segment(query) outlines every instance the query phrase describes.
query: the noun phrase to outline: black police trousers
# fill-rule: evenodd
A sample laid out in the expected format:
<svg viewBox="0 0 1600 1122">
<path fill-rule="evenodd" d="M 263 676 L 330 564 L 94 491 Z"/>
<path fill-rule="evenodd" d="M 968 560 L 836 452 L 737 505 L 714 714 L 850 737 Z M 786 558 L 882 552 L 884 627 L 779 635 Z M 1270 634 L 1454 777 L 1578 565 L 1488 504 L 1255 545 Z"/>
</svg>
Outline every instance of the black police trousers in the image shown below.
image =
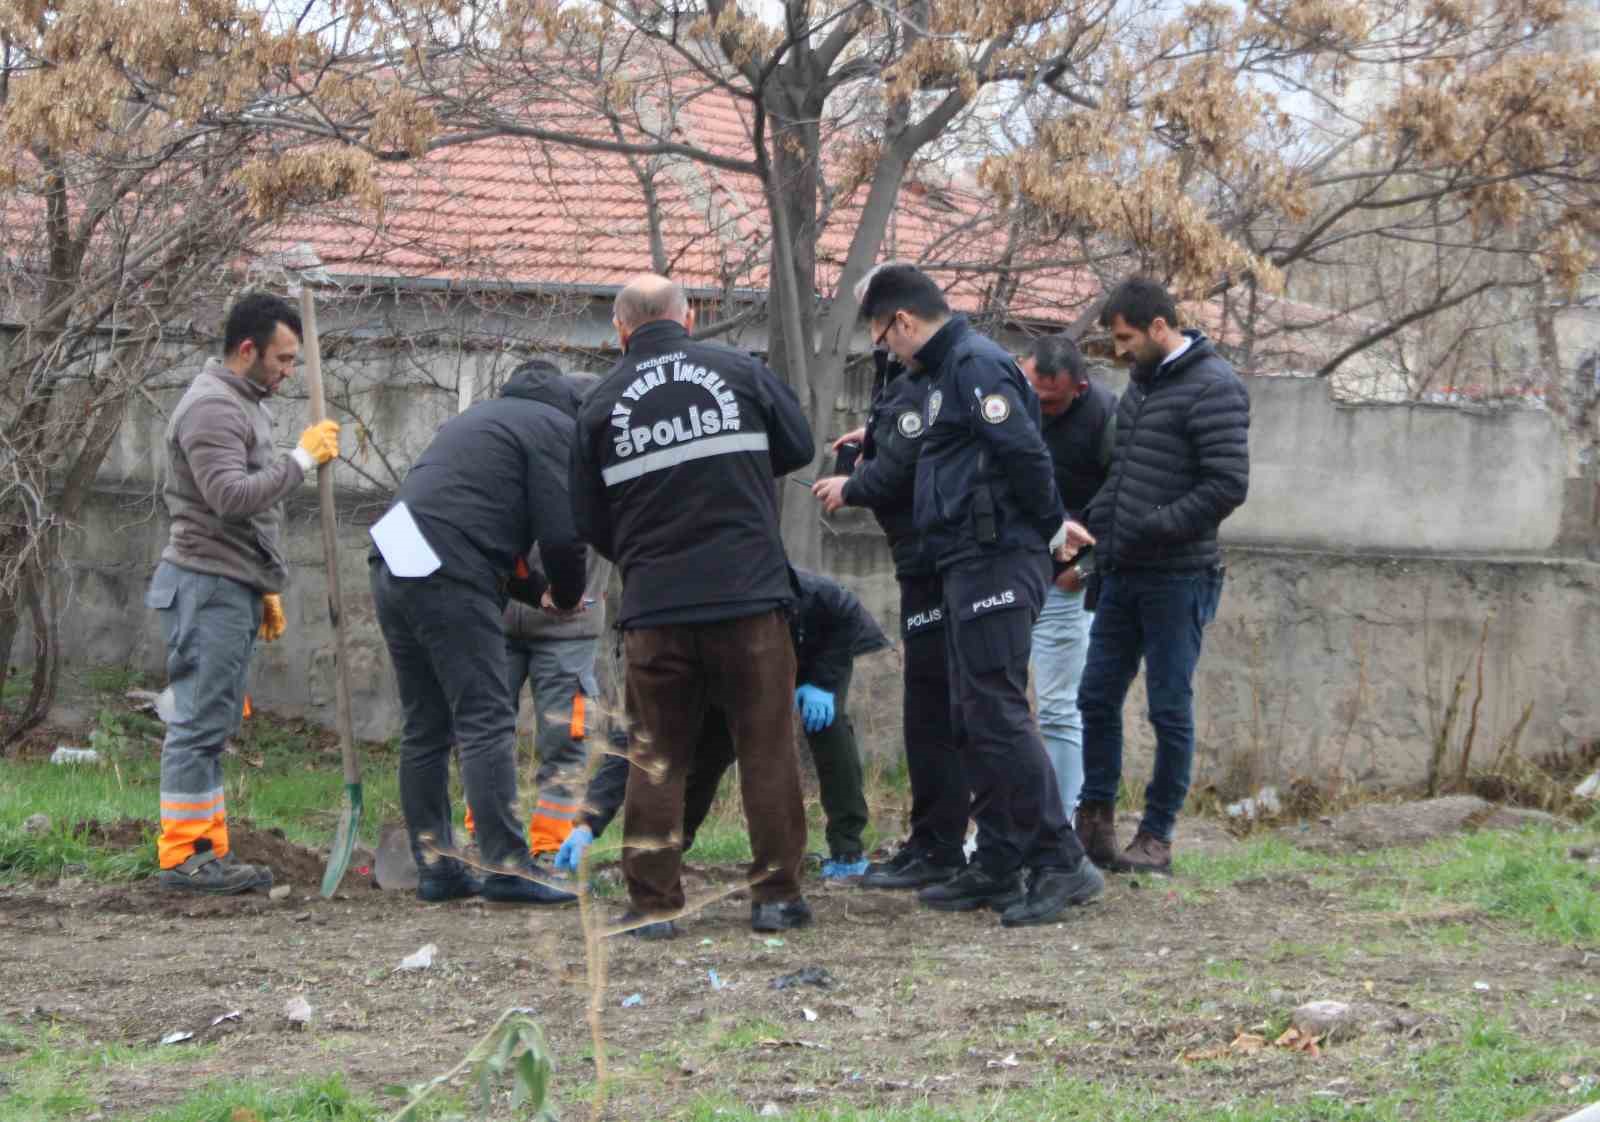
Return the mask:
<svg viewBox="0 0 1600 1122">
<path fill-rule="evenodd" d="M 953 717 L 973 798 L 973 815 L 979 824 L 979 847 L 976 859 L 990 875 L 1005 876 L 1019 869 L 1073 869 L 1084 852 L 1065 814 L 1056 778 L 1027 699 L 1032 627 L 1040 611 L 1052 576 L 1046 553 L 1004 552 L 960 562 L 942 571 Z"/>
<path fill-rule="evenodd" d="M 900 577 L 901 632 L 903 643 L 903 731 L 912 799 L 908 848 L 943 866 L 965 864 L 963 849 L 972 798 L 953 721 L 948 656 L 946 648 L 942 583 L 938 574 Z"/>
</svg>

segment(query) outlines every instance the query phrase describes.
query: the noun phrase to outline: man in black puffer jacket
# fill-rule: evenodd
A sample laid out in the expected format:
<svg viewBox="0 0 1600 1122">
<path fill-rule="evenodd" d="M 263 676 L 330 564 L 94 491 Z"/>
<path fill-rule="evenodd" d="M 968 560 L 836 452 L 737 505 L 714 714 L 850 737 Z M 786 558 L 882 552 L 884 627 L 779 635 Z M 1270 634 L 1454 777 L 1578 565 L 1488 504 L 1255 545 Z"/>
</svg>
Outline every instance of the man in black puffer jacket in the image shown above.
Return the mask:
<svg viewBox="0 0 1600 1122">
<path fill-rule="evenodd" d="M 1078 702 L 1084 719 L 1084 783 L 1077 827 L 1086 851 L 1098 865 L 1124 871 L 1169 872 L 1174 826 L 1189 786 L 1194 752 L 1193 675 L 1200 655 L 1204 628 L 1215 617 L 1224 575 L 1217 537 L 1218 525 L 1246 499 L 1248 479 L 1249 400 L 1244 384 L 1201 332 L 1178 330 L 1175 302 L 1158 283 L 1137 277 L 1123 283 L 1106 298 L 1099 320 L 1112 334 L 1118 353 L 1133 359 L 1132 379 L 1120 402 L 1110 474 L 1086 511 L 1085 522 L 1094 539 L 1100 590 Z M 1122 708 L 1141 659 L 1145 662 L 1150 719 L 1158 739 L 1153 777 L 1146 789 L 1144 814 L 1133 842 L 1117 854 L 1114 815 L 1123 755 Z M 1081 527 L 1068 527 L 1071 540 L 1082 540 Z"/>
</svg>

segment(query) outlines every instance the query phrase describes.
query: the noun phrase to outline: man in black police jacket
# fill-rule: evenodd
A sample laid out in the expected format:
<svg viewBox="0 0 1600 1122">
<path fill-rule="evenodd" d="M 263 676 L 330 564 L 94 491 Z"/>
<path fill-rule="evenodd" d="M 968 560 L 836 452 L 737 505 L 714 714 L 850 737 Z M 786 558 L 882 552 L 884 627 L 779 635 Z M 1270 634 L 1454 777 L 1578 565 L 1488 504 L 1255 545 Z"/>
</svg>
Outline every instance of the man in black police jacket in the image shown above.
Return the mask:
<svg viewBox="0 0 1600 1122">
<path fill-rule="evenodd" d="M 914 486 L 930 381 L 925 371 L 908 369 L 888 349 L 876 349 L 877 385 L 867 425 L 838 439 L 834 448 L 851 439 L 861 440 L 861 458 L 850 475 L 819 478 L 813 489 L 828 514 L 846 505 L 870 508 L 889 541 L 900 591 L 901 636 L 903 643 L 903 732 L 912 797 L 910 836 L 889 861 L 869 867 L 860 884 L 876 889 L 918 889 L 951 879 L 967 864 L 963 848 L 972 800 L 952 722 L 941 580 L 914 524 Z M 857 297 L 864 296 L 872 275 L 864 280 Z"/>
<path fill-rule="evenodd" d="M 1136 277 L 1113 289 L 1099 313 L 1118 350 L 1135 364 L 1120 404 L 1110 476 L 1091 502 L 1084 518 L 1094 538 L 1100 592 L 1079 699 L 1084 721 L 1085 778 L 1076 830 L 1093 861 L 1115 870 L 1170 872 L 1172 836 L 1189 786 L 1195 745 L 1192 679 L 1200 656 L 1203 632 L 1216 614 L 1223 581 L 1217 526 L 1245 500 L 1248 487 L 1249 396 L 1242 381 L 1201 332 L 1179 330 L 1175 302 L 1160 284 Z M 1118 854 L 1113 810 L 1122 772 L 1122 709 L 1141 659 L 1145 665 L 1149 717 L 1157 738 L 1153 773 L 1146 790 L 1143 816 L 1131 845 Z"/>
<path fill-rule="evenodd" d="M 624 631 L 629 718 L 644 732 L 628 782 L 623 862 L 635 931 L 649 937 L 670 937 L 685 901 L 680 876 L 685 781 L 709 706 L 726 713 L 736 753 L 752 850 L 752 927 L 763 932 L 801 926 L 812 920 L 798 883 L 806 833 L 792 720 L 796 659 L 784 610 L 793 597 L 778 521 L 777 478 L 809 463 L 815 453 L 810 428 L 793 394 L 764 364 L 739 351 L 691 339 L 693 316 L 680 287 L 663 277 L 642 276 L 629 283 L 615 300 L 614 323 L 626 354 L 582 407 L 571 467 L 573 512 L 579 533 L 622 569 L 623 593 L 617 620 Z"/>
<path fill-rule="evenodd" d="M 942 577 L 953 707 L 980 829 L 978 858 L 953 879 L 922 889 L 918 897 L 931 907 L 956 911 L 1010 902 L 1001 915 L 1006 927 L 1049 922 L 1071 904 L 1087 903 L 1105 888 L 1066 820 L 1055 779 L 1026 698 L 1031 631 L 1050 579 L 1049 544 L 1064 521 L 1049 454 L 1039 434 L 1039 403 L 1009 354 L 954 315 L 933 280 L 912 266 L 888 265 L 874 273 L 861 305 L 877 345 L 886 345 L 908 365 L 927 371 L 933 383 L 926 402 L 915 489 L 915 523 Z M 1023 869 L 1029 873 L 1025 896 L 1019 898 Z"/>
<path fill-rule="evenodd" d="M 497 901 L 542 904 L 570 902 L 575 896 L 537 880 L 515 805 L 516 700 L 509 687 L 502 613 L 518 560 L 538 543 L 549 588 L 521 586 L 521 595 L 553 612 L 577 609 L 584 589 L 586 552 L 574 529 L 565 483 L 578 403 L 576 389 L 565 382 L 513 379 L 500 397 L 478 403 L 445 423 L 406 475 L 389 516 L 408 514 L 440 565 L 422 577 L 395 576 L 390 560 L 406 575 L 409 563 L 374 549 L 369 561 L 377 617 L 394 665 L 404 714 L 400 771 L 401 803 L 421 877 L 418 895 L 434 902 L 478 893 Z M 459 747 L 462 780 L 483 859 L 498 870 L 480 884 L 453 859 L 432 860 L 425 843 L 450 844 L 449 761 L 452 744 Z"/>
</svg>

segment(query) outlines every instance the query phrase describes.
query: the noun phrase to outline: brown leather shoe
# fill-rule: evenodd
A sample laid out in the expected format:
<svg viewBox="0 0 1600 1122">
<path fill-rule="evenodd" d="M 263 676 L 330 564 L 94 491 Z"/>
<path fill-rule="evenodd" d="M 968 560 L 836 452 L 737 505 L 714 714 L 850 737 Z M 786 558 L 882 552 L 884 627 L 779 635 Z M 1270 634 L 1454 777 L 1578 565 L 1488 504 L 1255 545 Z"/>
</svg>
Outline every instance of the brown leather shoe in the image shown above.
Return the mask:
<svg viewBox="0 0 1600 1122">
<path fill-rule="evenodd" d="M 1090 860 L 1098 867 L 1109 870 L 1115 868 L 1118 862 L 1114 805 L 1110 803 L 1082 802 L 1078 807 L 1074 828 L 1080 842 Z"/>
<path fill-rule="evenodd" d="M 1171 875 L 1171 844 L 1141 830 L 1117 859 L 1117 871 L 1126 872 Z"/>
</svg>

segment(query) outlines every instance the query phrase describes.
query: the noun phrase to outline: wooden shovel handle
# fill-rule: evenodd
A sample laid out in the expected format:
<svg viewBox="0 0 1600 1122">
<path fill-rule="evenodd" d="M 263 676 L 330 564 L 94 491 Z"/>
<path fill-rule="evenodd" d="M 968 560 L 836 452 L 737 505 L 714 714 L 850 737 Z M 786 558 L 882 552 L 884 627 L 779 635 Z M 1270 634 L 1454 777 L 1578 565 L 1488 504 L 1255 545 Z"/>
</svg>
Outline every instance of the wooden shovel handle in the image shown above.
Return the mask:
<svg viewBox="0 0 1600 1122">
<path fill-rule="evenodd" d="M 336 513 L 333 488 L 333 462 L 320 464 L 317 471 L 321 525 L 328 592 L 329 615 L 335 630 L 336 680 L 336 715 L 346 785 L 360 782 L 360 769 L 354 739 L 348 675 L 347 642 L 339 574 Z M 326 408 L 314 298 L 309 285 L 302 285 L 300 293 L 301 315 L 304 333 L 305 365 L 304 375 L 310 401 L 311 424 L 326 420 Z"/>
</svg>

